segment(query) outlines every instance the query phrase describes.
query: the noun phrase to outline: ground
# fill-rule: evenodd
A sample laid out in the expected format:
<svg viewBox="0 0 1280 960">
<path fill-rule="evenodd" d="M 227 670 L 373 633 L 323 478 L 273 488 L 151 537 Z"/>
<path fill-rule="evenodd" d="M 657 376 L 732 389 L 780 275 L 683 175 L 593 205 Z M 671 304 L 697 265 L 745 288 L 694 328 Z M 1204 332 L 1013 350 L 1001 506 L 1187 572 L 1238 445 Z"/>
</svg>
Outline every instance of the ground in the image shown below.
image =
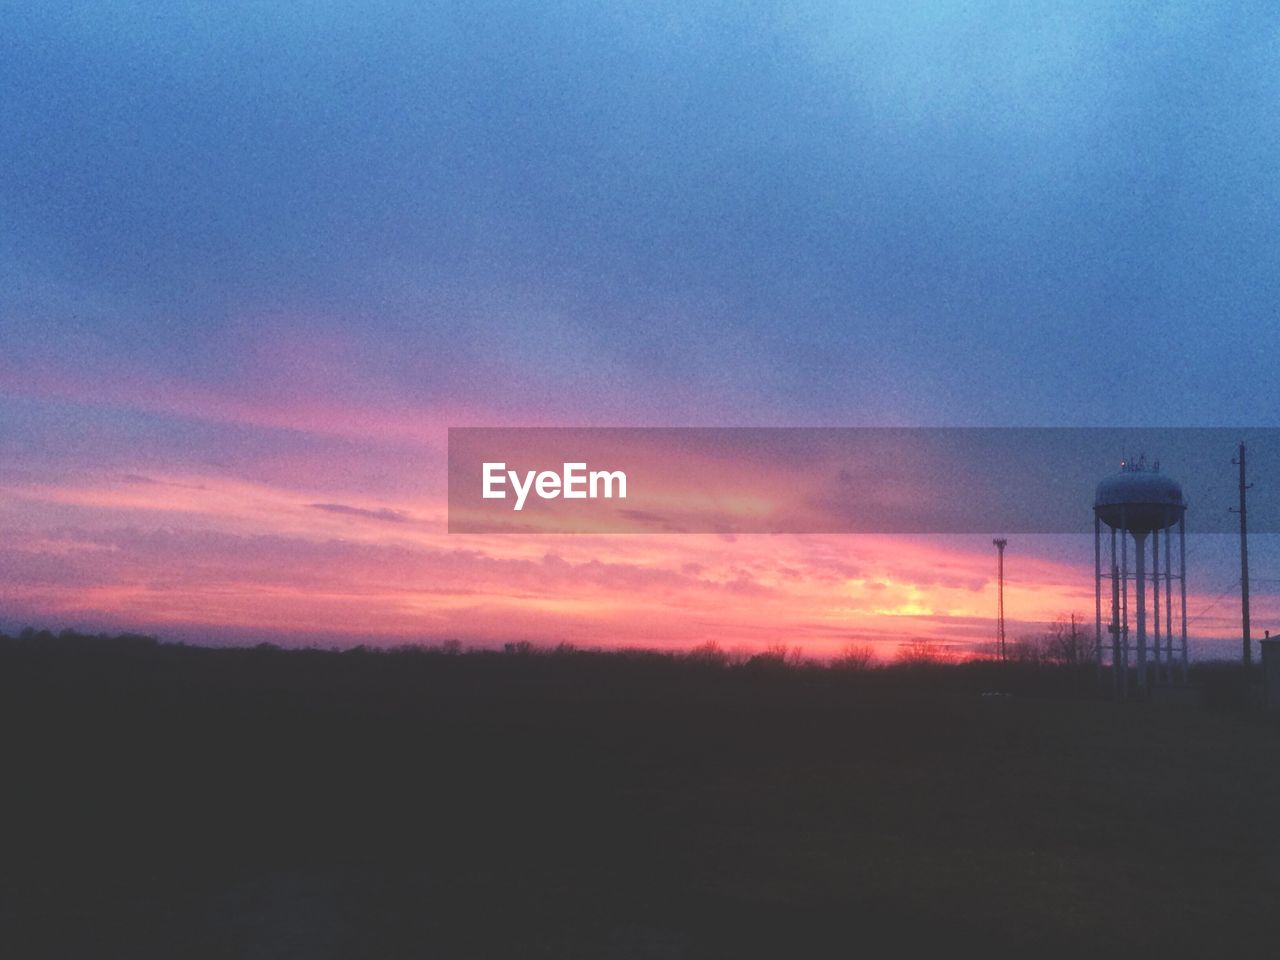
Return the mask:
<svg viewBox="0 0 1280 960">
<path fill-rule="evenodd" d="M 1258 715 L 1195 705 L 1108 702 L 1095 697 L 1089 672 L 927 666 L 870 672 L 704 664 L 653 656 L 223 651 L 85 640 L 0 643 L 0 691 L 3 697 L 5 855 L 0 860 L 0 934 L 18 956 L 344 958 L 421 957 L 815 957 L 917 952 L 1186 954 L 1267 949 L 1279 933 L 1280 835 L 1273 827 L 1280 791 L 1280 727 Z"/>
</svg>

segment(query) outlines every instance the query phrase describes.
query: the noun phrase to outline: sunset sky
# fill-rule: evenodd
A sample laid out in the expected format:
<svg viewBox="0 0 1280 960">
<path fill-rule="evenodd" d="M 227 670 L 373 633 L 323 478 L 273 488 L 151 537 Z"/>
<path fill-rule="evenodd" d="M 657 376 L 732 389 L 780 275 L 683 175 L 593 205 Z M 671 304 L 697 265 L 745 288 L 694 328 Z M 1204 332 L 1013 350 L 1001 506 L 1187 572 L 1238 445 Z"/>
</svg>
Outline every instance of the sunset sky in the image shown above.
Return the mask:
<svg viewBox="0 0 1280 960">
<path fill-rule="evenodd" d="M 854 642 L 930 637 L 965 655 L 993 636 L 995 558 L 989 536 L 464 535 L 446 533 L 445 430 L 461 426 L 1280 426 L 1280 111 L 1280 9 L 1273 4 L 795 3 L 191 3 L 0 5 L 0 625 L 147 630 L 169 639 L 333 644 L 427 642 L 688 646 L 713 640 L 730 649 L 785 642 L 823 656 Z M 1007 605 L 1015 637 L 1070 611 L 1092 620 L 1092 540 L 1044 535 L 1010 542 Z M 1203 535 L 1190 543 L 1193 650 L 1211 654 L 1239 629 L 1235 538 Z M 1280 536 L 1255 537 L 1255 634 L 1280 625 Z M 1280 496 L 1280 463 L 1254 464 L 1255 498 Z"/>
</svg>

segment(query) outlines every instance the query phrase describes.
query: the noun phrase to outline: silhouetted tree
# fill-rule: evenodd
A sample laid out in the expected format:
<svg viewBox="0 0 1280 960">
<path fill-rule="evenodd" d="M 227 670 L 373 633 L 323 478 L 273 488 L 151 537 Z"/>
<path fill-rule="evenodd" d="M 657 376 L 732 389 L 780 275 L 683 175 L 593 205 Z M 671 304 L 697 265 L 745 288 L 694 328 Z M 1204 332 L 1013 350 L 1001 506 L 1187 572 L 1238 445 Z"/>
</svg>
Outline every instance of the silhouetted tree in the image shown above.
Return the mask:
<svg viewBox="0 0 1280 960">
<path fill-rule="evenodd" d="M 911 666 L 930 664 L 939 662 L 942 658 L 937 646 L 934 641 L 928 638 L 915 638 L 899 646 L 895 660 L 901 664 Z"/>
<path fill-rule="evenodd" d="M 691 649 L 686 655 L 685 659 L 691 662 L 716 666 L 726 666 L 729 662 L 729 655 L 714 641 L 709 641 Z"/>
<path fill-rule="evenodd" d="M 1094 637 L 1083 629 L 1079 618 L 1074 613 L 1059 616 L 1051 626 L 1045 637 L 1045 653 L 1048 659 L 1064 665 L 1077 665 L 1091 662 L 1094 656 Z"/>
<path fill-rule="evenodd" d="M 867 642 L 858 644 L 846 644 L 838 655 L 833 658 L 832 665 L 839 669 L 859 671 L 869 669 L 875 661 L 876 657 L 873 646 Z"/>
</svg>

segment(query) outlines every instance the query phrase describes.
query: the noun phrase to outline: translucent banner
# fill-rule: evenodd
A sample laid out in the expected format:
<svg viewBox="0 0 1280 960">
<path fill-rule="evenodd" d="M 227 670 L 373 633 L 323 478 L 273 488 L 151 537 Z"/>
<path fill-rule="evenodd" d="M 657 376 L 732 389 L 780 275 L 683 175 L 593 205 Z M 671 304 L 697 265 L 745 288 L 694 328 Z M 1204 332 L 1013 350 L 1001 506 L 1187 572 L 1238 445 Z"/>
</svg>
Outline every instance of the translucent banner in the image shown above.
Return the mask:
<svg viewBox="0 0 1280 960">
<path fill-rule="evenodd" d="M 919 534 L 1092 532 L 1098 483 L 1117 473 L 1159 475 L 1181 487 L 1188 533 L 1225 533 L 1237 530 L 1238 467 L 1232 462 L 1244 441 L 1251 479 L 1280 477 L 1280 428 L 452 428 L 449 432 L 449 531 L 459 533 L 888 533 Z M 1274 488 L 1259 482 L 1249 502 L 1249 529 L 1260 533 L 1280 531 L 1280 478 Z"/>
</svg>

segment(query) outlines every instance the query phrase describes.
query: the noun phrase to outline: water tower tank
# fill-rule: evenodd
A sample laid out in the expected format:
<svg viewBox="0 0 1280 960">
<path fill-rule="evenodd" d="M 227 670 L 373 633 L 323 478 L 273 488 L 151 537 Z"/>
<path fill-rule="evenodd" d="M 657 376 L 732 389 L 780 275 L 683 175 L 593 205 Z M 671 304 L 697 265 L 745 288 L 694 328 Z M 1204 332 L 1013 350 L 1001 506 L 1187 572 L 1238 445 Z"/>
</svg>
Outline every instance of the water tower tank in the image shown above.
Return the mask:
<svg viewBox="0 0 1280 960">
<path fill-rule="evenodd" d="M 1128 695 L 1131 641 L 1130 614 L 1135 613 L 1137 687 L 1144 695 L 1150 683 L 1172 682 L 1175 657 L 1180 656 L 1183 683 L 1187 674 L 1185 526 L 1186 503 L 1180 483 L 1160 473 L 1158 462 L 1148 467 L 1144 458 L 1122 463 L 1121 470 L 1097 483 L 1094 506 L 1095 560 L 1095 629 L 1096 657 L 1099 668 L 1103 666 L 1103 580 L 1110 581 L 1111 613 L 1106 631 L 1111 637 L 1111 662 L 1117 698 Z M 1179 583 L 1178 650 L 1173 646 L 1175 633 L 1173 583 Z M 1111 527 L 1109 557 L 1104 571 L 1102 525 Z M 1148 672 L 1148 652 L 1154 655 L 1154 676 Z M 1176 560 L 1172 549 L 1175 538 L 1178 545 Z M 1130 574 L 1131 550 L 1134 566 Z"/>
<path fill-rule="evenodd" d="M 1097 516 L 1110 527 L 1136 534 L 1144 534 L 1174 526 L 1182 517 L 1186 508 L 1181 485 L 1171 478 L 1159 472 L 1158 463 L 1148 468 L 1144 459 L 1123 463 L 1121 471 L 1103 479 L 1096 487 L 1095 508 Z"/>
</svg>

